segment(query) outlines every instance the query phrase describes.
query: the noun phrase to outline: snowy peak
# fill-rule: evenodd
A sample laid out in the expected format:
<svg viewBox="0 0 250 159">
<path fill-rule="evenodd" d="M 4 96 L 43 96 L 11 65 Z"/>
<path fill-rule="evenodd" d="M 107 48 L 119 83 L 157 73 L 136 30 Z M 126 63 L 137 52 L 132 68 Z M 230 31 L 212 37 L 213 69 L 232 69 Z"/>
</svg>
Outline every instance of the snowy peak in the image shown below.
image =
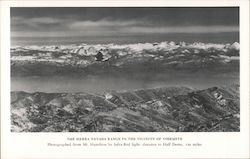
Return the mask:
<svg viewBox="0 0 250 159">
<path fill-rule="evenodd" d="M 103 54 L 105 54 L 110 50 L 124 50 L 131 51 L 135 53 L 139 53 L 143 51 L 144 50 L 162 50 L 166 51 L 173 50 L 178 48 L 197 49 L 204 49 L 202 50 L 214 49 L 222 51 L 234 50 L 238 50 L 240 49 L 240 45 L 237 41 L 232 44 L 225 44 L 205 43 L 197 42 L 193 43 L 189 43 L 181 42 L 177 44 L 175 42 L 171 41 L 171 42 L 149 43 L 124 44 L 123 45 L 111 44 L 103 44 L 90 45 L 86 44 L 74 45 L 76 44 L 70 45 L 46 46 L 36 46 L 36 45 L 20 47 L 21 46 L 16 46 L 11 48 L 12 51 L 26 51 L 30 50 L 49 51 L 55 51 L 67 53 L 76 53 L 82 55 L 92 55 L 101 50 Z"/>
</svg>

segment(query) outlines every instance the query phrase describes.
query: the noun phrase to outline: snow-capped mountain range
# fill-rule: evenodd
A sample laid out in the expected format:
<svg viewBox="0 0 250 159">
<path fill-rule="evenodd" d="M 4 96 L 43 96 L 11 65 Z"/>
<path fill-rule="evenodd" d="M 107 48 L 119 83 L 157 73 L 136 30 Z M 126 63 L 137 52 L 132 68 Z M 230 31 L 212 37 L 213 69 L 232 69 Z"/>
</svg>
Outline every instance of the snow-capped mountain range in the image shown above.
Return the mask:
<svg viewBox="0 0 250 159">
<path fill-rule="evenodd" d="M 107 69 L 114 68 L 120 69 L 129 68 L 133 66 L 137 66 L 147 68 L 153 67 L 158 69 L 175 68 L 211 68 L 218 64 L 224 66 L 234 64 L 239 65 L 239 55 L 240 45 L 236 42 L 232 44 L 195 43 L 190 44 L 190 43 L 181 42 L 177 44 L 174 42 L 163 42 L 159 43 L 143 43 L 119 45 L 113 44 L 105 44 L 89 45 L 85 44 L 75 45 L 41 46 L 16 46 L 11 48 L 11 58 L 12 72 L 15 72 L 15 69 L 19 69 L 18 73 L 31 71 L 25 71 L 29 65 L 38 65 L 54 66 L 62 68 L 63 67 L 85 68 L 95 66 L 93 67 L 109 68 Z M 96 56 L 99 52 L 103 56 L 99 61 Z M 20 69 L 20 67 L 25 67 L 25 68 Z"/>
<path fill-rule="evenodd" d="M 11 47 L 11 76 L 17 83 L 11 94 L 11 131 L 16 132 L 120 132 L 194 132 L 239 131 L 240 120 L 239 107 L 239 66 L 240 48 L 239 43 L 228 44 L 196 43 L 189 44 L 182 42 L 177 44 L 173 42 L 163 42 L 159 43 L 146 43 L 119 45 L 114 44 L 100 45 L 89 45 L 85 44 L 77 45 Z M 128 90 L 128 86 L 116 91 L 110 91 L 113 87 L 109 86 L 106 77 L 123 79 L 130 82 L 136 79 L 138 85 L 133 85 L 133 90 Z M 71 91 L 65 85 L 74 87 L 75 82 L 78 87 L 90 85 L 94 89 L 99 89 L 99 81 L 105 92 L 92 93 L 87 91 Z M 147 85 L 143 85 L 143 89 L 136 89 L 140 83 L 153 83 L 159 81 L 159 87 L 147 89 Z M 57 91 L 56 84 L 51 81 L 54 77 L 59 86 L 71 93 Z M 183 83 L 192 86 L 202 85 L 203 89 L 190 88 L 181 86 Z M 84 79 L 89 76 L 98 80 L 89 83 Z M 161 82 L 165 85 L 175 83 L 179 87 L 164 87 Z M 113 80 L 115 85 L 119 85 L 121 80 Z M 49 93 L 43 90 L 46 86 L 50 88 Z M 81 79 L 81 83 L 77 83 L 75 79 Z M 28 92 L 28 88 L 37 92 Z M 218 83 L 226 86 L 217 87 Z M 16 83 L 12 82 L 12 89 Z"/>
</svg>

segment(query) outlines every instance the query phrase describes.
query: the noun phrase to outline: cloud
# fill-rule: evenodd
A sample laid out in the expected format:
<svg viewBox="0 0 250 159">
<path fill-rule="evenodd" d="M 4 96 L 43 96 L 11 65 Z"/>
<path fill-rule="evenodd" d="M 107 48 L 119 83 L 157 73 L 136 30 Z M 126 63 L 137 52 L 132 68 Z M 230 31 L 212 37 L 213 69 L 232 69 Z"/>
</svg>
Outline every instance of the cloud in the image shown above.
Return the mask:
<svg viewBox="0 0 250 159">
<path fill-rule="evenodd" d="M 148 34 L 151 35 L 158 34 L 181 33 L 211 33 L 234 32 L 239 32 L 239 26 L 212 25 L 214 26 L 189 26 L 181 25 L 175 26 L 161 25 L 153 23 L 144 19 L 138 19 L 134 20 L 132 19 L 126 20 L 102 19 L 94 21 L 95 20 L 80 20 L 72 18 L 68 18 L 64 19 L 60 18 L 47 17 L 25 18 L 20 16 L 16 16 L 11 18 L 11 27 L 12 31 L 11 33 L 13 37 L 55 37 L 94 36 L 107 36 L 140 35 Z"/>
<path fill-rule="evenodd" d="M 44 31 L 53 29 L 55 26 L 58 30 L 59 29 L 64 25 L 61 24 L 65 24 L 66 21 L 62 19 L 56 18 L 47 17 L 29 18 L 25 18 L 20 16 L 16 16 L 11 18 L 11 27 L 12 31 L 24 31 L 22 32 L 31 31 Z"/>
<path fill-rule="evenodd" d="M 30 18 L 26 18 L 19 16 L 15 16 L 17 17 L 12 17 L 11 20 L 12 24 L 24 24 L 28 25 L 41 24 L 56 24 L 63 21 L 62 19 L 48 17 L 44 17 Z"/>
<path fill-rule="evenodd" d="M 29 21 L 27 22 L 31 23 L 46 24 L 57 24 L 63 21 L 62 19 L 55 18 L 45 17 L 42 17 L 38 18 L 33 18 L 29 19 Z"/>
<path fill-rule="evenodd" d="M 237 32 L 239 31 L 239 27 L 237 26 L 172 26 L 168 27 L 168 26 L 163 27 L 159 27 L 155 26 L 156 27 L 129 27 L 127 31 L 131 33 L 168 33 L 214 33 L 231 32 Z"/>
<path fill-rule="evenodd" d="M 115 20 L 117 21 L 103 20 L 95 21 L 91 21 L 87 20 L 89 21 L 83 21 L 75 22 L 71 24 L 70 23 L 70 28 L 78 29 L 86 27 L 119 27 L 132 26 L 141 24 L 141 22 L 139 21 L 132 21 L 134 20 L 127 21 L 123 21 Z"/>
</svg>

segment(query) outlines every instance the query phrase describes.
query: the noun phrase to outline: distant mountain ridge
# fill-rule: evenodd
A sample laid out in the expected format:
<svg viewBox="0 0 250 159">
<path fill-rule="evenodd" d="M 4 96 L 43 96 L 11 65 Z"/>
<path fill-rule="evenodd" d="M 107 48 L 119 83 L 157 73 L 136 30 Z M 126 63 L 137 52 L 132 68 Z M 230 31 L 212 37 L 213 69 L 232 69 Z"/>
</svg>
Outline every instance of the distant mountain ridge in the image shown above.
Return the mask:
<svg viewBox="0 0 250 159">
<path fill-rule="evenodd" d="M 77 45 L 40 46 L 11 47 L 11 76 L 39 76 L 62 75 L 68 74 L 84 76 L 89 75 L 115 74 L 124 73 L 135 73 L 148 71 L 154 72 L 156 71 L 161 72 L 178 71 L 195 72 L 200 70 L 205 71 L 210 71 L 219 73 L 226 72 L 239 72 L 239 52 L 240 48 L 239 43 L 228 44 L 196 43 L 190 44 L 183 42 L 177 44 L 173 42 L 163 42 L 159 43 L 144 43 L 121 45 L 111 44 L 99 45 L 89 45 L 85 44 Z M 103 55 L 102 61 L 95 59 L 98 53 Z"/>
<path fill-rule="evenodd" d="M 80 93 L 47 93 L 37 92 L 33 93 L 19 92 L 11 92 L 11 131 L 14 132 L 156 132 L 195 132 L 240 131 L 240 126 L 239 85 L 236 84 L 229 87 L 214 87 L 202 90 L 196 90 L 184 87 L 176 87 L 149 89 L 130 91 L 113 91 L 100 94 Z"/>
</svg>

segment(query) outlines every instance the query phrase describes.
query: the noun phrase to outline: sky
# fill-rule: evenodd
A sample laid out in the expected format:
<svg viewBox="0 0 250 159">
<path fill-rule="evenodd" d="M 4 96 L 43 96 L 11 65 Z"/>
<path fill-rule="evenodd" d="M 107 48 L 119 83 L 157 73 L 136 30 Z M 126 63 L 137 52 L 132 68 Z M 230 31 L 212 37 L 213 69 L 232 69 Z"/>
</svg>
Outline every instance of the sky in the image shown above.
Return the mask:
<svg viewBox="0 0 250 159">
<path fill-rule="evenodd" d="M 64 38 L 84 37 L 93 38 L 99 37 L 103 38 L 108 37 L 115 39 L 118 37 L 155 37 L 164 35 L 183 34 L 218 34 L 231 34 L 234 36 L 238 34 L 239 30 L 239 7 L 227 8 L 228 7 L 221 8 L 217 7 L 209 8 L 161 8 L 99 8 L 95 7 L 89 8 L 80 7 L 68 8 L 53 7 L 27 8 L 21 8 L 11 8 L 11 35 L 12 39 L 39 38 L 50 38 L 57 37 L 57 39 Z"/>
</svg>

